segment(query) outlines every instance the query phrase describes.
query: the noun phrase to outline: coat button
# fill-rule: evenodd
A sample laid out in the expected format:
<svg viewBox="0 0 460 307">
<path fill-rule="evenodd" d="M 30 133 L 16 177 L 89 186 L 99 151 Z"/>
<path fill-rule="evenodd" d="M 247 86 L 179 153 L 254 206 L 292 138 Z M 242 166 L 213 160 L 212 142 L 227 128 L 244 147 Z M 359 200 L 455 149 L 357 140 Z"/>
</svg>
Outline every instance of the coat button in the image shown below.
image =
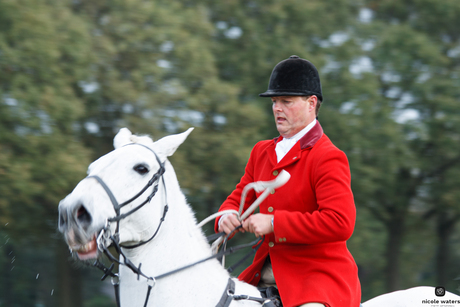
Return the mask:
<svg viewBox="0 0 460 307">
<path fill-rule="evenodd" d="M 276 170 L 275 171 L 274 170 L 272 174 L 275 176 L 276 176 L 280 173 Z"/>
<path fill-rule="evenodd" d="M 273 210 L 273 207 L 269 207 L 268 210 L 268 212 L 273 212 L 274 208 Z"/>
<path fill-rule="evenodd" d="M 269 244 L 269 247 L 274 247 L 275 244 L 273 242 L 269 242 L 268 246 Z"/>
<path fill-rule="evenodd" d="M 269 192 L 272 194 L 276 193 L 275 192 L 275 189 L 273 189 Z"/>
</svg>

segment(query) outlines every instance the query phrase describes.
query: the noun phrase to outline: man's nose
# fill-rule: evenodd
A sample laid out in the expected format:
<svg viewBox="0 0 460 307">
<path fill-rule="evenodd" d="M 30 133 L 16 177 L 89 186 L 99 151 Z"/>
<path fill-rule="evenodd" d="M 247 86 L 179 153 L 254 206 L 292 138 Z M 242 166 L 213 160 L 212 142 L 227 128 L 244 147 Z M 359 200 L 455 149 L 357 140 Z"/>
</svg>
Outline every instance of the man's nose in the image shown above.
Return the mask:
<svg viewBox="0 0 460 307">
<path fill-rule="evenodd" d="M 274 101 L 273 104 L 272 109 L 273 107 L 273 111 L 282 111 L 282 104 L 279 102 Z"/>
</svg>

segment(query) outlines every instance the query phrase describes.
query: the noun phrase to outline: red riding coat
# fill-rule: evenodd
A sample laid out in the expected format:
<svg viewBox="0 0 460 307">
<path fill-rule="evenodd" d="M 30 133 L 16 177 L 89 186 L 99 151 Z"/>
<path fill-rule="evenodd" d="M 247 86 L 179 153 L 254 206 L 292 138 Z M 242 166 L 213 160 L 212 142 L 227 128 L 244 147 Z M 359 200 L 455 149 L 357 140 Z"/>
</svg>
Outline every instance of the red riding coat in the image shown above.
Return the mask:
<svg viewBox="0 0 460 307">
<path fill-rule="evenodd" d="M 236 188 L 222 205 L 220 210 L 238 209 L 243 188 L 250 182 L 273 180 L 283 168 L 291 174 L 290 180 L 263 201 L 260 207 L 260 213 L 274 214 L 274 232 L 266 236 L 265 241 L 257 252 L 251 265 L 238 278 L 255 286 L 259 283 L 261 270 L 267 256 L 270 256 L 276 283 L 285 307 L 292 307 L 311 302 L 318 302 L 330 307 L 356 307 L 360 305 L 361 291 L 356 264 L 346 245 L 346 241 L 352 235 L 355 223 L 356 211 L 350 184 L 350 171 L 346 155 L 334 146 L 318 123 L 302 138 L 294 146 L 278 164 L 275 149 L 276 144 L 283 137 L 259 142 L 253 148 L 243 176 Z M 248 193 L 245 210 L 259 194 Z M 217 231 L 218 219 L 215 226 Z"/>
</svg>

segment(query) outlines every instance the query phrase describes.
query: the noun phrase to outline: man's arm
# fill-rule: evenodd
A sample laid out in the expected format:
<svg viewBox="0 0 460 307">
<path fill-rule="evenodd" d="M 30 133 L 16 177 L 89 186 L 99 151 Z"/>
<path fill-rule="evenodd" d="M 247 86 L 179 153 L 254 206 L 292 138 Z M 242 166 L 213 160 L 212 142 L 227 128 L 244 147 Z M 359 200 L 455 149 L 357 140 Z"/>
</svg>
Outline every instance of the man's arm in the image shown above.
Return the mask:
<svg viewBox="0 0 460 307">
<path fill-rule="evenodd" d="M 352 235 L 354 228 L 356 216 L 356 210 L 350 185 L 350 171 L 347 158 L 344 153 L 338 150 L 334 150 L 327 153 L 318 159 L 312 170 L 312 183 L 314 186 L 318 209 L 312 212 L 295 212 L 283 210 L 279 210 L 275 211 L 274 224 L 275 241 L 282 242 L 298 244 L 318 244 L 346 240 Z"/>
<path fill-rule="evenodd" d="M 240 206 L 240 202 L 243 190 L 246 185 L 250 183 L 254 182 L 254 159 L 253 155 L 257 146 L 257 143 L 252 151 L 249 159 L 247 165 L 246 163 L 245 172 L 240 181 L 236 186 L 235 190 L 230 194 L 224 202 L 219 209 L 219 211 L 228 210 L 230 209 L 238 211 Z M 226 214 L 221 217 L 216 219 L 215 226 L 215 232 L 221 232 L 223 231 L 227 233 L 231 232 L 237 226 L 241 225 L 237 218 L 234 214 Z M 255 192 L 252 190 L 247 194 L 243 211 L 244 212 L 256 198 Z"/>
</svg>

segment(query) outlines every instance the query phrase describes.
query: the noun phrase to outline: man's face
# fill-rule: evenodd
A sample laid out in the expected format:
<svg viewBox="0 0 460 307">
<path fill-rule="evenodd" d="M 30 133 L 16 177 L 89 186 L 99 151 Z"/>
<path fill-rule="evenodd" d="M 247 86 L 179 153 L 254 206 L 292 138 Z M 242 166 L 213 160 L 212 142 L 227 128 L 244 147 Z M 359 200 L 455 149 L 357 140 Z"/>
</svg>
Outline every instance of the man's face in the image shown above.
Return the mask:
<svg viewBox="0 0 460 307">
<path fill-rule="evenodd" d="M 279 96 L 277 97 L 272 97 L 273 106 L 272 107 L 277 129 L 281 136 L 285 138 L 290 138 L 299 132 L 315 119 L 316 116 L 315 111 L 317 100 L 317 96 L 311 96 L 308 98 L 301 96 Z"/>
</svg>

